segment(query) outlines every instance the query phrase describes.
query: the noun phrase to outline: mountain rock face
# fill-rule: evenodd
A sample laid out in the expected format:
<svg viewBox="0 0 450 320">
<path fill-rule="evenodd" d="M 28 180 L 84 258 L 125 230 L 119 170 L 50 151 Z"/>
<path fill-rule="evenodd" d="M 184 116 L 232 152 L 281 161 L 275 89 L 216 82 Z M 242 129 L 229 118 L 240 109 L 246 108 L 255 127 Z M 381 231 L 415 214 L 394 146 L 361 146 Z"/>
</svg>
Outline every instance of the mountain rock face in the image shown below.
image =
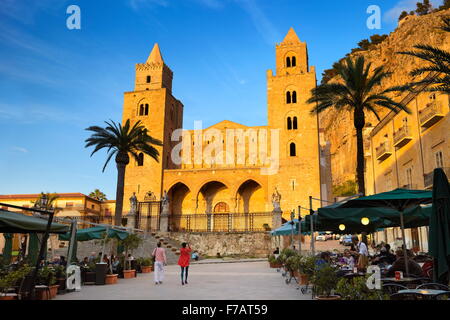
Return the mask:
<svg viewBox="0 0 450 320">
<path fill-rule="evenodd" d="M 375 46 L 370 50 L 353 53 L 351 57 L 363 55 L 367 61 L 372 63 L 372 69 L 383 65 L 385 70 L 392 73 L 391 77 L 387 79 L 382 85 L 384 89 L 394 86 L 402 85 L 414 79 L 408 75 L 411 71 L 424 63 L 420 60 L 411 56 L 396 54 L 401 51 L 411 51 L 416 44 L 430 45 L 450 52 L 450 33 L 438 29 L 442 24 L 442 16 L 450 16 L 450 9 L 422 16 L 408 16 L 399 22 L 399 26 L 381 43 Z M 331 109 L 320 114 L 319 119 L 325 141 L 330 143 L 331 172 L 333 186 L 340 185 L 348 180 L 355 180 L 356 172 L 356 133 L 353 123 L 353 115 L 347 111 L 337 112 Z M 367 133 L 371 132 L 369 128 L 377 125 L 378 121 L 373 114 L 366 113 Z M 395 94 L 393 99 L 400 101 L 405 94 Z M 385 110 L 380 110 L 379 114 L 382 118 L 389 112 Z"/>
</svg>

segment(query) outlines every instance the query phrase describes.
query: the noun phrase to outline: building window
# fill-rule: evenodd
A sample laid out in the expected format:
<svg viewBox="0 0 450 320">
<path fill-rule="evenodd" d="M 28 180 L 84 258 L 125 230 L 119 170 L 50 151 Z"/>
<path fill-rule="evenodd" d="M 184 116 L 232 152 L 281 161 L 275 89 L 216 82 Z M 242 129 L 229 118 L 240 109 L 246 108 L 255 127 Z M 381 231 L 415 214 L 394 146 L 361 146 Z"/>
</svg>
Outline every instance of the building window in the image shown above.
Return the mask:
<svg viewBox="0 0 450 320">
<path fill-rule="evenodd" d="M 141 152 L 138 156 L 137 162 L 137 166 L 140 167 L 142 167 L 144 164 L 144 154 L 142 153 Z"/>
<path fill-rule="evenodd" d="M 293 120 L 293 130 L 298 130 L 298 122 L 297 117 L 294 117 Z"/>
<path fill-rule="evenodd" d="M 412 184 L 412 168 L 408 168 L 407 170 L 406 168 L 406 172 L 407 188 L 409 189 L 413 189 Z"/>
<path fill-rule="evenodd" d="M 292 103 L 296 104 L 297 102 L 297 92 L 295 91 L 293 91 L 292 96 Z"/>
<path fill-rule="evenodd" d="M 436 94 L 434 93 L 430 95 L 429 98 L 431 101 L 437 100 L 436 99 Z"/>
<path fill-rule="evenodd" d="M 149 112 L 149 104 L 145 104 L 145 116 L 148 116 Z"/>
<path fill-rule="evenodd" d="M 444 168 L 443 156 L 443 152 L 441 151 L 439 151 L 435 153 L 436 167 L 437 168 Z"/>
<path fill-rule="evenodd" d="M 296 66 L 296 58 L 297 57 L 293 56 L 291 62 L 292 60 L 291 66 L 294 67 Z"/>
<path fill-rule="evenodd" d="M 74 205 L 74 203 L 72 202 L 66 202 L 66 207 L 73 207 Z"/>
<path fill-rule="evenodd" d="M 291 117 L 288 117 L 287 120 L 287 130 L 292 130 L 292 121 Z"/>
<path fill-rule="evenodd" d="M 286 93 L 286 102 L 287 104 L 291 104 L 292 103 L 291 92 L 289 91 L 287 92 Z"/>
<path fill-rule="evenodd" d="M 291 61 L 290 57 L 287 57 L 286 60 L 286 67 L 289 67 L 287 68 L 291 67 Z"/>
<path fill-rule="evenodd" d="M 142 104 L 141 103 L 139 110 L 139 116 L 143 116 L 145 112 L 145 106 Z"/>
<path fill-rule="evenodd" d="M 151 83 L 151 76 L 147 76 L 146 81 L 147 83 Z"/>
<path fill-rule="evenodd" d="M 295 157 L 297 156 L 296 151 L 296 145 L 295 143 L 291 143 L 290 146 L 290 155 L 291 157 Z"/>
<path fill-rule="evenodd" d="M 91 205 L 91 209 L 95 209 L 95 205 Z"/>
</svg>

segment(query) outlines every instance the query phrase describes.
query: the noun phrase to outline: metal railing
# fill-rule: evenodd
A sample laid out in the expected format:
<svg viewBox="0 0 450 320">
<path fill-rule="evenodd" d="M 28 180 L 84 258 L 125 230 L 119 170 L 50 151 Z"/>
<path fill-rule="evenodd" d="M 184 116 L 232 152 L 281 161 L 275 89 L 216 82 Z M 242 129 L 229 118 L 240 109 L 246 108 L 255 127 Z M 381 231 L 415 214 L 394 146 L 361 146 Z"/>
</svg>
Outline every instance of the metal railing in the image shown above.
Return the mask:
<svg viewBox="0 0 450 320">
<path fill-rule="evenodd" d="M 432 102 L 427 104 L 427 106 L 423 109 L 419 111 L 419 116 L 421 126 L 425 124 L 436 115 L 442 114 L 442 103 L 439 101 L 434 101 Z"/>
<path fill-rule="evenodd" d="M 394 145 L 397 145 L 399 142 L 408 137 L 411 137 L 411 133 L 410 128 L 409 126 L 403 126 L 393 133 L 393 137 L 394 141 Z"/>
<path fill-rule="evenodd" d="M 377 159 L 378 159 L 382 158 L 385 154 L 389 154 L 391 153 L 389 143 L 387 142 L 383 142 L 383 143 L 379 145 L 376 149 L 376 151 Z"/>
<path fill-rule="evenodd" d="M 170 231 L 177 232 L 225 232 L 229 233 L 236 232 L 261 232 L 270 231 L 273 221 L 273 212 L 264 212 L 262 213 L 250 213 L 246 214 L 236 213 L 224 213 L 202 214 L 172 215 L 169 218 L 169 225 Z"/>
<path fill-rule="evenodd" d="M 425 189 L 429 189 L 433 187 L 434 181 L 434 171 L 424 175 L 424 183 Z M 450 179 L 450 167 L 444 167 L 446 168 L 442 168 L 449 179 Z"/>
</svg>

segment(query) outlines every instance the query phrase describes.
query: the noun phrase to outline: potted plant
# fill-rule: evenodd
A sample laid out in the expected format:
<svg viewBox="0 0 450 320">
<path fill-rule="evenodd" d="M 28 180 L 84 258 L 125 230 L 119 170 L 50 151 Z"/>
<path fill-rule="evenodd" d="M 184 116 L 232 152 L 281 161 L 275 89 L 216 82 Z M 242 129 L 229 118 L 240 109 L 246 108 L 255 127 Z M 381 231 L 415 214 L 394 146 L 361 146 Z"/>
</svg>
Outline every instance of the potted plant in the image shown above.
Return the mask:
<svg viewBox="0 0 450 320">
<path fill-rule="evenodd" d="M 313 256 L 302 256 L 299 262 L 300 284 L 303 285 L 309 284 L 307 283 L 313 280 L 311 279 L 313 278 L 316 265 L 316 258 Z"/>
<path fill-rule="evenodd" d="M 38 270 L 37 284 L 40 285 L 44 286 L 48 286 L 49 290 L 50 291 L 44 290 L 38 290 L 37 293 L 37 298 L 40 300 L 49 300 L 55 297 L 56 297 L 57 291 L 59 287 L 60 286 L 56 284 L 56 271 L 51 268 L 47 266 L 45 266 Z"/>
<path fill-rule="evenodd" d="M 128 258 L 128 253 L 135 249 L 139 247 L 143 240 L 142 239 L 139 235 L 133 233 L 128 235 L 128 237 L 120 241 L 121 245 L 125 248 L 124 271 L 123 269 L 124 279 L 132 278 L 136 276 L 136 270 L 132 269 L 131 268 L 131 261 L 128 261 L 127 256 Z"/>
<path fill-rule="evenodd" d="M 58 293 L 63 293 L 66 288 L 66 278 L 67 280 L 66 272 L 66 268 L 63 266 L 55 266 L 54 268 L 55 272 L 56 282 L 59 286 L 58 291 Z"/>
<path fill-rule="evenodd" d="M 323 264 L 314 272 L 314 276 L 312 278 L 312 282 L 314 286 L 314 290 L 317 300 L 341 300 L 341 296 L 332 294 L 337 287 L 338 279 L 335 268 L 332 267 L 328 264 Z"/>
<path fill-rule="evenodd" d="M 269 261 L 270 268 L 280 268 L 282 267 L 282 263 L 280 261 L 279 257 L 275 257 L 275 255 L 270 255 L 268 258 L 268 263 Z"/>
<path fill-rule="evenodd" d="M 118 280 L 118 274 L 113 274 L 108 268 L 108 273 L 106 274 L 105 283 L 107 285 L 117 284 Z"/>
<path fill-rule="evenodd" d="M 141 267 L 142 273 L 149 273 L 153 271 L 153 263 L 152 259 L 148 258 L 142 258 L 141 263 Z"/>
<path fill-rule="evenodd" d="M 367 286 L 367 281 L 370 276 L 369 274 L 365 277 L 357 277 L 351 280 L 343 278 L 339 280 L 336 287 L 336 291 L 342 298 L 342 300 L 390 300 L 390 295 L 386 294 L 381 290 L 370 290 Z"/>
<path fill-rule="evenodd" d="M 0 300 L 14 300 L 18 297 L 15 293 L 11 294 L 9 291 L 10 288 L 14 286 L 24 277 L 31 271 L 32 268 L 26 267 L 20 269 L 16 271 L 12 271 L 2 270 L 2 274 L 0 277 Z"/>
</svg>

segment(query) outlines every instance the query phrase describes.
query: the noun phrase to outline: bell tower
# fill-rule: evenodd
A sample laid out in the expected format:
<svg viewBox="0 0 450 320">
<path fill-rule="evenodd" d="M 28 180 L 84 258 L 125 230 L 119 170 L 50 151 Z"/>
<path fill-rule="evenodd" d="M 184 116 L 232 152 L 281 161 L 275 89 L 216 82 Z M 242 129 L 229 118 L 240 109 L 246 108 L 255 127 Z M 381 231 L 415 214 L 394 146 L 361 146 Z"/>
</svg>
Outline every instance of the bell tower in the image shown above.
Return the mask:
<svg viewBox="0 0 450 320">
<path fill-rule="evenodd" d="M 143 201 L 145 196 L 149 192 L 153 192 L 159 201 L 163 193 L 163 170 L 176 168 L 171 159 L 171 152 L 176 143 L 171 141 L 172 131 L 182 127 L 183 117 L 183 104 L 172 95 L 172 85 L 173 73 L 164 61 L 158 44 L 155 44 L 146 62 L 135 66 L 136 71 L 134 91 L 124 93 L 123 124 L 129 118 L 132 125 L 139 120 L 147 128 L 151 136 L 162 141 L 164 146 L 157 148 L 160 154 L 158 162 L 144 154 L 140 155 L 139 160 L 132 159 L 126 169 L 125 180 L 124 205 L 124 215 L 128 212 L 130 206 L 128 200 L 135 191 L 138 201 Z"/>
<path fill-rule="evenodd" d="M 277 175 L 269 176 L 269 187 L 271 192 L 277 188 L 281 195 L 281 208 L 284 212 L 283 216 L 286 220 L 290 218 L 290 212 L 300 206 L 309 207 L 309 195 L 320 199 L 321 191 L 319 157 L 319 140 L 318 117 L 310 112 L 314 106 L 306 103 L 310 96 L 311 90 L 316 87 L 316 80 L 315 67 L 309 67 L 307 45 L 299 39 L 295 31 L 291 28 L 281 43 L 276 45 L 275 55 L 276 59 L 276 74 L 271 70 L 267 70 L 268 118 L 269 129 L 280 129 L 279 149 L 280 161 L 280 169 Z"/>
</svg>

